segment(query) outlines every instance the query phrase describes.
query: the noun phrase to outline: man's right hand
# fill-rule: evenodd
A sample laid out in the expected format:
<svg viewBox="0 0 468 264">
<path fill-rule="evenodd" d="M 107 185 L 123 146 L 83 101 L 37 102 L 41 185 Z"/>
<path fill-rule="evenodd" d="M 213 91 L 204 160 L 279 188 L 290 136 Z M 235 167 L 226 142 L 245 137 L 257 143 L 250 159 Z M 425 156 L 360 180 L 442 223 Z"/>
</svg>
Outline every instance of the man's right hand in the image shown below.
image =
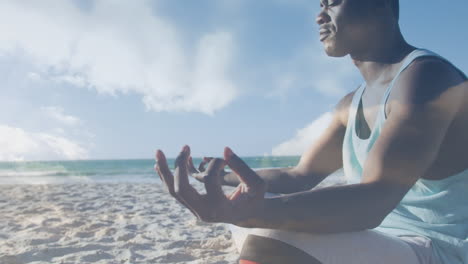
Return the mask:
<svg viewBox="0 0 468 264">
<path fill-rule="evenodd" d="M 161 179 L 168 189 L 169 193 L 201 220 L 207 222 L 229 223 L 241 226 L 250 226 L 258 213 L 262 211 L 265 198 L 266 184 L 245 162 L 232 152 L 231 148 L 225 148 L 224 155 L 224 159 L 213 159 L 209 162 L 204 179 L 206 194 L 200 194 L 195 188 L 190 185 L 188 177 L 189 167 L 190 148 L 185 146 L 176 160 L 174 173 L 170 170 L 165 156 L 163 152 L 159 150 L 156 153 L 156 164 L 155 168 Z M 231 194 L 225 195 L 222 189 L 221 182 L 221 172 L 227 164 L 230 167 L 241 183 L 238 186 Z"/>
</svg>

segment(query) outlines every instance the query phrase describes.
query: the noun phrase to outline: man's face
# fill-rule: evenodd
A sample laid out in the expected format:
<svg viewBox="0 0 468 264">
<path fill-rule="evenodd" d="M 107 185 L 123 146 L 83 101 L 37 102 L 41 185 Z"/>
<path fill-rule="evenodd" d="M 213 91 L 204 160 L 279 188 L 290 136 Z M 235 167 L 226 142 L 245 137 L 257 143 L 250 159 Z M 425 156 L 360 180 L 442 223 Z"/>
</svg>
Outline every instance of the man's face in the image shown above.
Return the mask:
<svg viewBox="0 0 468 264">
<path fill-rule="evenodd" d="M 319 37 L 324 46 L 325 51 L 329 56 L 336 57 L 340 57 L 345 56 L 351 53 L 356 52 L 365 47 L 366 43 L 373 40 L 370 39 L 372 28 L 372 22 L 370 6 L 368 0 L 320 0 L 321 11 L 318 15 L 316 21 L 319 26 Z"/>
</svg>

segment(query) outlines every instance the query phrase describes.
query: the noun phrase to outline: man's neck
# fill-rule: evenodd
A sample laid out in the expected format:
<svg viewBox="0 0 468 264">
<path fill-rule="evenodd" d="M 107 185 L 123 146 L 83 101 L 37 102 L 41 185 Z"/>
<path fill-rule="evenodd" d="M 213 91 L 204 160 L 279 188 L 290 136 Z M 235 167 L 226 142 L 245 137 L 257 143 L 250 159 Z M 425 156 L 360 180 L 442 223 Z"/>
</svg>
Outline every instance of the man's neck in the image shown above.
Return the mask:
<svg viewBox="0 0 468 264">
<path fill-rule="evenodd" d="M 372 86 L 379 83 L 384 83 L 393 78 L 392 73 L 395 68 L 409 53 L 415 49 L 415 48 L 407 43 L 403 38 L 399 30 L 392 36 L 376 36 L 363 51 L 350 54 L 353 61 L 360 71 L 368 86 Z"/>
</svg>

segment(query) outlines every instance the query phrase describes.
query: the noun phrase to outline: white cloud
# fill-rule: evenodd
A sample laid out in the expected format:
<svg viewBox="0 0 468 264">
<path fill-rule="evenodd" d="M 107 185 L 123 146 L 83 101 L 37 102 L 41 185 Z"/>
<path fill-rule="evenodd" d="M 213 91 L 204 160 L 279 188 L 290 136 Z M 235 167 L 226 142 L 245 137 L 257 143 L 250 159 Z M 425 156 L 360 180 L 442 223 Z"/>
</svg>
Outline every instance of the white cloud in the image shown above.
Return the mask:
<svg viewBox="0 0 468 264">
<path fill-rule="evenodd" d="M 274 89 L 266 95 L 271 96 L 273 96 L 284 97 L 291 89 L 298 88 L 294 86 L 298 85 L 297 84 L 297 77 L 295 74 L 291 73 L 285 73 L 278 76 L 275 81 L 276 81 L 275 89 Z"/>
<path fill-rule="evenodd" d="M 40 74 L 34 72 L 30 72 L 27 74 L 27 78 L 32 81 L 40 81 L 42 79 L 40 75 Z"/>
<path fill-rule="evenodd" d="M 75 86 L 82 87 L 87 85 L 87 82 L 85 78 L 81 76 L 65 75 L 60 75 L 62 76 L 57 76 L 52 78 L 52 80 L 56 81 L 58 83 L 67 83 Z"/>
<path fill-rule="evenodd" d="M 321 47 L 317 47 L 315 52 L 311 52 L 311 63 L 314 63 L 308 69 L 312 70 L 309 76 L 312 76 L 311 85 L 314 89 L 327 96 L 331 96 L 342 97 L 346 95 L 349 90 L 356 87 L 350 87 L 351 81 L 358 76 L 357 68 L 353 65 L 349 59 L 341 58 L 332 58 L 327 56 Z"/>
<path fill-rule="evenodd" d="M 52 153 L 52 157 L 55 157 L 69 159 L 84 159 L 88 157 L 87 151 L 77 143 L 63 137 L 59 137 L 47 134 L 38 134 L 37 137 L 40 142 L 47 146 L 46 150 Z"/>
<path fill-rule="evenodd" d="M 81 123 L 81 120 L 77 117 L 65 114 L 63 108 L 55 106 L 49 106 L 47 107 L 41 107 L 41 109 L 48 117 L 52 118 L 61 123 L 66 125 L 73 126 L 77 125 Z"/>
<path fill-rule="evenodd" d="M 38 77 L 95 89 L 101 93 L 136 93 L 142 95 L 144 102 L 148 109 L 158 111 L 195 111 L 211 114 L 229 104 L 237 95 L 237 88 L 229 77 L 229 70 L 235 42 L 231 33 L 221 30 L 199 36 L 199 40 L 189 45 L 183 44 L 178 30 L 169 22 L 153 13 L 149 1 L 99 0 L 95 1 L 89 10 L 80 9 L 70 0 L 53 0 L 35 1 L 15 0 L 17 1 L 0 1 L 0 54 L 20 55 L 28 59 L 41 70 L 40 74 L 28 76 L 33 80 Z"/>
<path fill-rule="evenodd" d="M 30 160 L 57 160 L 86 159 L 88 156 L 88 151 L 78 143 L 66 138 L 43 133 L 34 133 L 26 131 L 20 128 L 3 125 L 0 125 L 0 161 L 7 161 Z"/>
<path fill-rule="evenodd" d="M 227 66 L 231 60 L 232 40 L 232 36 L 224 32 L 204 36 L 200 41 L 197 48 L 197 55 L 194 59 L 194 70 L 186 80 L 183 75 L 179 81 L 185 83 L 166 91 L 149 90 L 143 99 L 148 108 L 158 111 L 166 110 L 171 111 L 179 110 L 192 111 L 200 111 L 208 114 L 212 114 L 214 110 L 220 109 L 232 101 L 237 94 L 236 88 L 226 77 Z M 173 84 L 171 80 L 155 80 L 155 83 L 159 82 L 165 83 L 169 86 Z M 157 79 L 165 76 L 153 76 Z M 174 75 L 174 82 L 179 78 Z"/>
<path fill-rule="evenodd" d="M 320 44 L 314 43 L 307 43 L 303 50 L 298 51 L 290 60 L 285 62 L 279 69 L 273 69 L 274 83 L 274 89 L 269 95 L 281 97 L 286 96 L 288 91 L 292 89 L 303 88 L 307 88 L 312 89 L 327 97 L 342 97 L 346 95 L 348 91 L 354 88 L 353 83 L 360 77 L 356 67 L 352 64 L 348 58 L 332 58 L 327 56 Z"/>
<path fill-rule="evenodd" d="M 304 128 L 298 130 L 296 134 L 293 138 L 286 141 L 276 146 L 272 150 L 272 155 L 277 156 L 289 156 L 302 155 L 308 147 L 309 147 L 321 136 L 324 131 L 329 125 L 332 119 L 332 112 L 327 112 L 311 123 Z"/>
</svg>

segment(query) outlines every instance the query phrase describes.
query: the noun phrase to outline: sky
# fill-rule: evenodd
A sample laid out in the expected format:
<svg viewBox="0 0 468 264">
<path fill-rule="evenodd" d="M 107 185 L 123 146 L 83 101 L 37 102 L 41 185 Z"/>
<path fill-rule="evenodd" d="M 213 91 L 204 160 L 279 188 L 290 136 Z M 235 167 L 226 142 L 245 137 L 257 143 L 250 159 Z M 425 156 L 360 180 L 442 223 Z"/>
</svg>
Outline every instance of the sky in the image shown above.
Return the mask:
<svg viewBox="0 0 468 264">
<path fill-rule="evenodd" d="M 161 149 L 170 157 L 175 157 L 185 143 L 191 146 L 193 156 L 221 156 L 225 146 L 229 146 L 240 156 L 300 155 L 320 134 L 330 121 L 331 112 L 338 101 L 362 82 L 361 76 L 349 58 L 330 58 L 325 55 L 318 39 L 318 27 L 314 21 L 319 9 L 319 0 L 204 0 L 192 1 L 170 0 L 136 1 L 114 0 L 46 0 L 40 1 L 0 0 L 0 161 L 23 160 L 130 159 L 152 159 L 156 149 Z M 468 15 L 468 1 L 401 0 L 400 25 L 406 40 L 415 46 L 432 50 L 447 58 L 464 72 L 468 72 Z"/>
</svg>

